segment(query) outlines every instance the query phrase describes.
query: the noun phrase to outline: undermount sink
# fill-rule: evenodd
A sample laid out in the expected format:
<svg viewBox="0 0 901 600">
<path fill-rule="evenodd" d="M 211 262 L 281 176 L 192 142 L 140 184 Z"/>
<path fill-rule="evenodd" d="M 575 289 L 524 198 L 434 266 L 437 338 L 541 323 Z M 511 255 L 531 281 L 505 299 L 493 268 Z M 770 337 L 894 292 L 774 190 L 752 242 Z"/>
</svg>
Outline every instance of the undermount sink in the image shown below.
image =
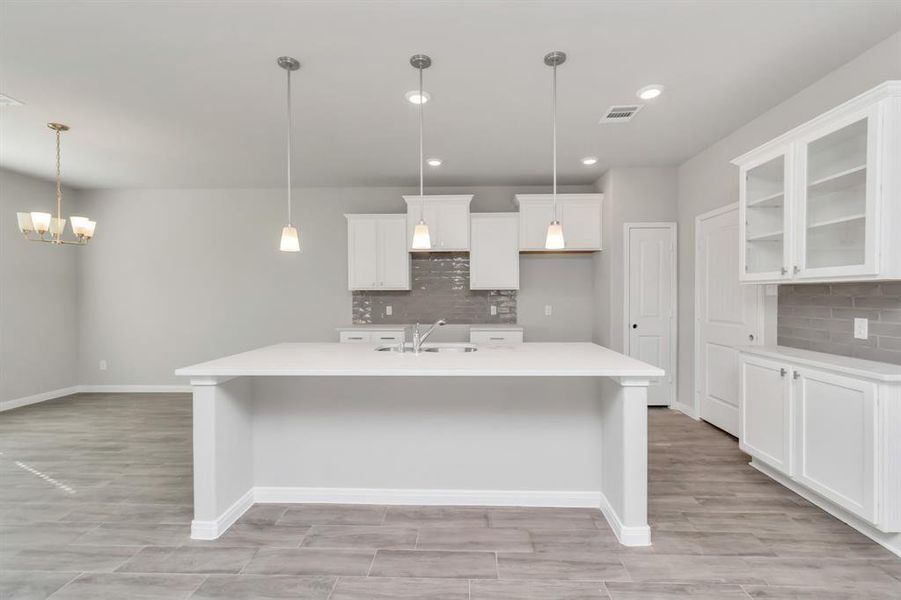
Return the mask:
<svg viewBox="0 0 901 600">
<path fill-rule="evenodd" d="M 463 353 L 475 352 L 479 349 L 471 344 L 428 344 L 421 347 L 421 352 L 436 353 L 450 352 Z M 384 345 L 374 349 L 379 352 L 395 352 L 400 353 L 402 352 L 399 345 Z M 412 344 L 406 343 L 403 352 L 413 354 Z"/>
</svg>

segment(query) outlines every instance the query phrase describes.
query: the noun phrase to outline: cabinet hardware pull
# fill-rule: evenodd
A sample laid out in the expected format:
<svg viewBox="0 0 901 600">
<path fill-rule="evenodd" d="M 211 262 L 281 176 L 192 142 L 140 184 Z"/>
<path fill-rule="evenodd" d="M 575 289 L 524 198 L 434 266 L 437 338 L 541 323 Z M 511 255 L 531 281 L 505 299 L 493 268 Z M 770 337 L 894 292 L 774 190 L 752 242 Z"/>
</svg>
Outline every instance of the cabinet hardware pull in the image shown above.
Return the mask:
<svg viewBox="0 0 901 600">
<path fill-rule="evenodd" d="M 491 337 L 488 339 L 495 341 L 502 341 L 506 338 L 502 337 Z"/>
<path fill-rule="evenodd" d="M 638 328 L 638 324 L 637 323 L 633 323 L 632 326 L 633 329 L 637 329 Z"/>
<path fill-rule="evenodd" d="M 795 265 L 793 268 L 793 272 L 796 274 L 797 274 L 801 271 L 800 270 L 799 266 Z"/>
<path fill-rule="evenodd" d="M 786 267 L 782 267 L 781 270 L 781 274 L 784 275 L 788 273 L 788 269 Z"/>
<path fill-rule="evenodd" d="M 796 370 L 794 370 L 793 373 L 793 379 L 797 380 L 798 379 L 800 378 L 800 372 Z"/>
<path fill-rule="evenodd" d="M 781 368 L 780 371 L 780 375 L 783 377 L 785 377 L 787 373 L 787 369 L 783 368 Z"/>
</svg>

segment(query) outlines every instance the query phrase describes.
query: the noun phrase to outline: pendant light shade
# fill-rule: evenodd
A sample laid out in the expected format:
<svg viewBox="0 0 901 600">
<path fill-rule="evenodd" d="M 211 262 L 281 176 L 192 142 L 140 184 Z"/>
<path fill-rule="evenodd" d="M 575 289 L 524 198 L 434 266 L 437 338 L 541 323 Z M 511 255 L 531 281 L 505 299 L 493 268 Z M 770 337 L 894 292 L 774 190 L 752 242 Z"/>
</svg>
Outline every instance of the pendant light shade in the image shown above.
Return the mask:
<svg viewBox="0 0 901 600">
<path fill-rule="evenodd" d="M 287 225 L 283 227 L 279 250 L 285 252 L 300 252 L 300 243 L 298 231 L 292 224 L 292 176 L 293 142 L 293 118 L 291 96 L 291 72 L 300 69 L 300 64 L 297 59 L 286 56 L 277 58 L 277 64 L 286 71 L 287 79 L 287 92 L 286 96 L 287 116 Z"/>
<path fill-rule="evenodd" d="M 297 229 L 290 225 L 283 227 L 280 245 L 280 251 L 287 252 L 300 252 L 300 243 Z"/>
<path fill-rule="evenodd" d="M 415 228 L 411 248 L 415 250 L 430 250 L 432 246 L 429 228 L 423 218 L 424 206 L 424 174 L 423 125 L 423 106 L 425 102 L 418 102 L 419 116 L 419 162 L 420 196 L 420 218 Z M 431 60 L 429 56 L 422 54 L 416 54 L 410 58 L 410 64 L 419 71 L 419 98 L 425 98 L 423 87 L 423 70 L 431 65 Z"/>
<path fill-rule="evenodd" d="M 424 221 L 420 220 L 420 222 L 415 226 L 411 248 L 415 250 L 428 250 L 432 247 L 431 243 L 430 232 L 428 226 Z"/>
<path fill-rule="evenodd" d="M 545 248 L 549 250 L 561 250 L 565 248 L 565 243 L 562 226 L 557 216 L 557 127 L 556 122 L 557 106 L 557 66 L 566 61 L 566 53 L 555 51 L 547 54 L 544 58 L 544 63 L 553 68 L 553 136 L 553 201 L 554 217 L 547 229 Z"/>
<path fill-rule="evenodd" d="M 559 221 L 555 220 L 548 225 L 545 248 L 549 250 L 561 250 L 565 248 L 565 244 L 562 226 Z"/>
</svg>

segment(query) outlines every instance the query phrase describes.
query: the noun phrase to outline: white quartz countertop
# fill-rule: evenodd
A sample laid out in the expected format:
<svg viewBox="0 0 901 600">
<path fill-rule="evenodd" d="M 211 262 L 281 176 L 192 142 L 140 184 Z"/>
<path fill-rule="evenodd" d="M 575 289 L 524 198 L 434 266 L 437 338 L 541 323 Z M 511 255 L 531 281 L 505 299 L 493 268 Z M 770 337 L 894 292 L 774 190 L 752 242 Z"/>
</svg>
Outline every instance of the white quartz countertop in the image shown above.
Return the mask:
<svg viewBox="0 0 901 600">
<path fill-rule="evenodd" d="M 778 360 L 786 360 L 799 364 L 826 369 L 868 379 L 891 382 L 901 382 L 901 365 L 892 364 L 806 350 L 783 346 L 743 346 L 738 348 L 743 353 L 761 356 Z"/>
<path fill-rule="evenodd" d="M 377 344 L 286 343 L 269 346 L 177 369 L 175 375 L 193 377 L 289 376 L 597 376 L 653 378 L 665 375 L 662 369 L 595 344 L 584 343 L 527 343 L 504 346 L 479 346 L 478 351 L 467 353 L 412 353 L 376 352 Z"/>
</svg>

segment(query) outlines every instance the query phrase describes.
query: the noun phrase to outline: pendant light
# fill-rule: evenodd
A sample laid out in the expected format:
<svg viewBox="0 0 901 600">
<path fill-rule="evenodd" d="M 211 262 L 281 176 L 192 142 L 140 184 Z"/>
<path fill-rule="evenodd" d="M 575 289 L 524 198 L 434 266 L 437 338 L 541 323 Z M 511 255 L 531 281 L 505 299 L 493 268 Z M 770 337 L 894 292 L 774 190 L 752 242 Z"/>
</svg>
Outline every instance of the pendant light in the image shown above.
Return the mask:
<svg viewBox="0 0 901 600">
<path fill-rule="evenodd" d="M 424 164 L 423 141 L 423 100 L 423 70 L 431 65 L 431 60 L 429 56 L 421 54 L 416 54 L 410 58 L 410 64 L 419 71 L 419 96 L 420 100 L 418 104 L 419 110 L 419 158 L 420 218 L 415 227 L 411 246 L 412 250 L 430 250 L 432 246 L 429 229 L 423 218 L 424 206 Z"/>
<path fill-rule="evenodd" d="M 61 186 L 61 133 L 69 130 L 69 126 L 59 123 L 47 123 L 48 127 L 55 131 L 56 139 L 56 217 L 46 212 L 17 212 L 17 220 L 19 229 L 26 239 L 30 241 L 45 242 L 60 245 L 84 245 L 93 237 L 96 223 L 85 217 L 73 216 L 69 218 L 75 240 L 63 240 L 62 235 L 65 229 L 66 221 L 61 214 L 62 195 Z"/>
<path fill-rule="evenodd" d="M 287 77 L 287 167 L 287 181 L 288 185 L 287 194 L 287 225 L 283 227 L 279 250 L 285 252 L 300 252 L 300 243 L 297 229 L 292 224 L 291 214 L 292 206 L 292 170 L 291 172 L 293 153 L 293 118 L 291 98 L 291 72 L 300 69 L 300 62 L 293 57 L 283 56 L 277 59 L 278 65 L 286 71 Z"/>
<path fill-rule="evenodd" d="M 553 68 L 553 219 L 548 226 L 545 247 L 549 250 L 564 250 L 565 244 L 562 226 L 557 215 L 557 126 L 556 122 L 557 108 L 557 66 L 565 62 L 566 58 L 565 52 L 554 51 L 547 54 L 544 58 L 544 63 Z"/>
</svg>

